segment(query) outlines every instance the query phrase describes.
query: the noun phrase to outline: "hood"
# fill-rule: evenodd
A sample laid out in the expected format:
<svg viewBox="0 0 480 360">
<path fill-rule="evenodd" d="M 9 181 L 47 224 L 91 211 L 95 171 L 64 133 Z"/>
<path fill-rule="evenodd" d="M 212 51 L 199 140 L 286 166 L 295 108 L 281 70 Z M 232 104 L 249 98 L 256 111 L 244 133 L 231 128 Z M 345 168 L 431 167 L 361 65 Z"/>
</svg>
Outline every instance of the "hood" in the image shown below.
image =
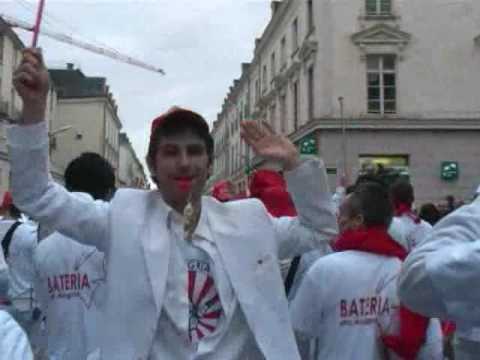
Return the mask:
<svg viewBox="0 0 480 360">
<path fill-rule="evenodd" d="M 286 188 L 286 183 L 283 177 L 278 172 L 270 170 L 260 170 L 255 172 L 251 179 L 250 188 L 251 197 L 261 200 L 269 213 L 274 217 L 291 216 L 296 216 L 297 214 L 292 200 Z"/>
<path fill-rule="evenodd" d="M 286 183 L 283 177 L 278 172 L 271 170 L 257 170 L 253 175 L 251 179 L 249 188 L 250 190 L 251 196 L 256 197 L 257 194 L 268 188 L 280 188 L 286 190 Z"/>
</svg>

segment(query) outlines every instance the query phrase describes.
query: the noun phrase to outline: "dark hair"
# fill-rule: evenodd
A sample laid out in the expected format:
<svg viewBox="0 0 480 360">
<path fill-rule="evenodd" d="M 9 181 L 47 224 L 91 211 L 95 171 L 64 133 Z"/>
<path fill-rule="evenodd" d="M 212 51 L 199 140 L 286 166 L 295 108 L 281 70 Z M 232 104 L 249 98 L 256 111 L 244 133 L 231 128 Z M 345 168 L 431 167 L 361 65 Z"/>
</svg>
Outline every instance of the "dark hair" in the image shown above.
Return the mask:
<svg viewBox="0 0 480 360">
<path fill-rule="evenodd" d="M 350 195 L 351 194 L 355 191 L 356 186 L 354 185 L 349 185 L 346 189 L 345 191 L 346 195 Z"/>
<path fill-rule="evenodd" d="M 190 131 L 201 138 L 205 144 L 210 165 L 213 161 L 214 145 L 214 141 L 208 129 L 208 127 L 200 126 L 196 119 L 186 117 L 180 121 L 167 121 L 156 129 L 154 131 L 151 137 L 147 157 L 146 159 L 149 166 L 153 168 L 155 156 L 159 140 L 163 137 L 173 136 L 186 133 Z M 154 183 L 158 185 L 158 183 L 155 174 L 151 174 L 151 178 Z"/>
<path fill-rule="evenodd" d="M 114 170 L 108 161 L 98 154 L 90 152 L 87 152 L 82 154 L 69 163 L 65 172 L 65 183 L 67 190 L 75 192 L 84 192 L 89 194 L 95 199 L 100 199 L 107 200 L 114 191 L 115 189 L 115 175 Z"/>
<path fill-rule="evenodd" d="M 433 226 L 434 225 L 441 219 L 441 213 L 433 203 L 427 203 L 423 205 L 420 207 L 419 217 L 427 222 Z"/>
<path fill-rule="evenodd" d="M 404 203 L 410 205 L 414 202 L 414 191 L 413 187 L 409 182 L 404 179 L 398 179 L 391 185 L 390 190 L 390 194 L 394 203 Z"/>
<path fill-rule="evenodd" d="M 11 204 L 8 210 L 11 217 L 16 218 L 14 219 L 19 219 L 21 216 L 21 211 L 13 204 Z"/>
<path fill-rule="evenodd" d="M 393 214 L 393 209 L 388 192 L 385 186 L 375 182 L 363 182 L 357 186 L 351 197 L 351 208 L 353 213 L 362 215 L 364 220 L 364 225 L 368 227 L 381 225 L 384 226 L 389 226 L 392 220 Z"/>
<path fill-rule="evenodd" d="M 359 175 L 354 185 L 356 187 L 363 183 L 367 183 L 366 182 L 379 184 L 380 186 L 385 187 L 386 185 L 384 179 L 379 176 L 375 174 L 371 174 L 367 173 L 368 174 L 363 174 Z"/>
<path fill-rule="evenodd" d="M 214 144 L 214 140 L 207 127 L 200 126 L 197 119 L 185 117 L 179 121 L 174 120 L 167 121 L 156 129 L 152 135 L 146 161 L 153 161 L 156 153 L 158 142 L 162 137 L 168 137 L 185 133 L 190 131 L 201 138 L 205 143 L 208 158 L 210 163 L 213 161 Z"/>
</svg>

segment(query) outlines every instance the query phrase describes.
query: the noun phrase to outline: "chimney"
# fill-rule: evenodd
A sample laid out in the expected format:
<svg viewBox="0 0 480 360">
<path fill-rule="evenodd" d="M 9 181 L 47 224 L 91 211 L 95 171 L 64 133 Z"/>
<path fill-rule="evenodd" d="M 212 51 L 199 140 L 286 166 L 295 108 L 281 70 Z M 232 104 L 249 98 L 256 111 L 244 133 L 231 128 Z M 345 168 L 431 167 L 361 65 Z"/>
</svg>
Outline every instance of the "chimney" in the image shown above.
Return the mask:
<svg viewBox="0 0 480 360">
<path fill-rule="evenodd" d="M 66 64 L 67 66 L 67 70 L 74 70 L 74 64 L 72 63 L 68 63 Z"/>
<path fill-rule="evenodd" d="M 272 19 L 274 17 L 277 11 L 282 3 L 282 1 L 274 0 L 272 1 L 271 2 Z"/>
</svg>

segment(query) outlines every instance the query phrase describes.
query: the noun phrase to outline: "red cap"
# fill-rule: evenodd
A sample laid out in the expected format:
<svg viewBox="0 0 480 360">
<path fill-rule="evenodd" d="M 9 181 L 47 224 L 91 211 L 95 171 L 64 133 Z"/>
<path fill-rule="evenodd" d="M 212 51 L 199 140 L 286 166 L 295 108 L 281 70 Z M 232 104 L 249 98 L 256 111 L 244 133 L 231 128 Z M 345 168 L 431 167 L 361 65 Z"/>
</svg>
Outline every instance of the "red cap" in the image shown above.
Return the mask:
<svg viewBox="0 0 480 360">
<path fill-rule="evenodd" d="M 7 209 L 9 209 L 13 204 L 13 200 L 10 192 L 5 192 L 4 194 L 2 203 L 0 208 L 4 210 Z"/>
<path fill-rule="evenodd" d="M 205 131 L 209 132 L 209 128 L 208 124 L 204 118 L 199 114 L 189 110 L 174 106 L 165 113 L 159 116 L 152 121 L 151 128 L 150 139 L 148 151 L 148 157 L 153 156 L 155 148 L 154 139 L 160 128 L 164 126 L 167 122 L 174 121 L 187 121 L 197 126 Z"/>
</svg>

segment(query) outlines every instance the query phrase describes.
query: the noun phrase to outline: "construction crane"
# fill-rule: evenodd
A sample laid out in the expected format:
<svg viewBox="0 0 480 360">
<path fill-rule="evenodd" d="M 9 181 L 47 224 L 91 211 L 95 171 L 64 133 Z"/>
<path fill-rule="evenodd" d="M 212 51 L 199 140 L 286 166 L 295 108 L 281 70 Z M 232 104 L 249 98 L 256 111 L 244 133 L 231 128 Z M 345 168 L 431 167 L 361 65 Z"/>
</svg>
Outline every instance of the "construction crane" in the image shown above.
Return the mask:
<svg viewBox="0 0 480 360">
<path fill-rule="evenodd" d="M 45 36 L 61 42 L 75 46 L 94 53 L 108 57 L 117 61 L 125 63 L 165 75 L 165 73 L 162 69 L 133 58 L 127 55 L 108 49 L 93 45 L 64 34 L 41 29 L 40 33 Z M 24 21 L 16 19 L 10 16 L 1 13 L 0 16 L 10 27 L 19 28 L 28 31 L 34 31 L 34 26 Z"/>
</svg>

